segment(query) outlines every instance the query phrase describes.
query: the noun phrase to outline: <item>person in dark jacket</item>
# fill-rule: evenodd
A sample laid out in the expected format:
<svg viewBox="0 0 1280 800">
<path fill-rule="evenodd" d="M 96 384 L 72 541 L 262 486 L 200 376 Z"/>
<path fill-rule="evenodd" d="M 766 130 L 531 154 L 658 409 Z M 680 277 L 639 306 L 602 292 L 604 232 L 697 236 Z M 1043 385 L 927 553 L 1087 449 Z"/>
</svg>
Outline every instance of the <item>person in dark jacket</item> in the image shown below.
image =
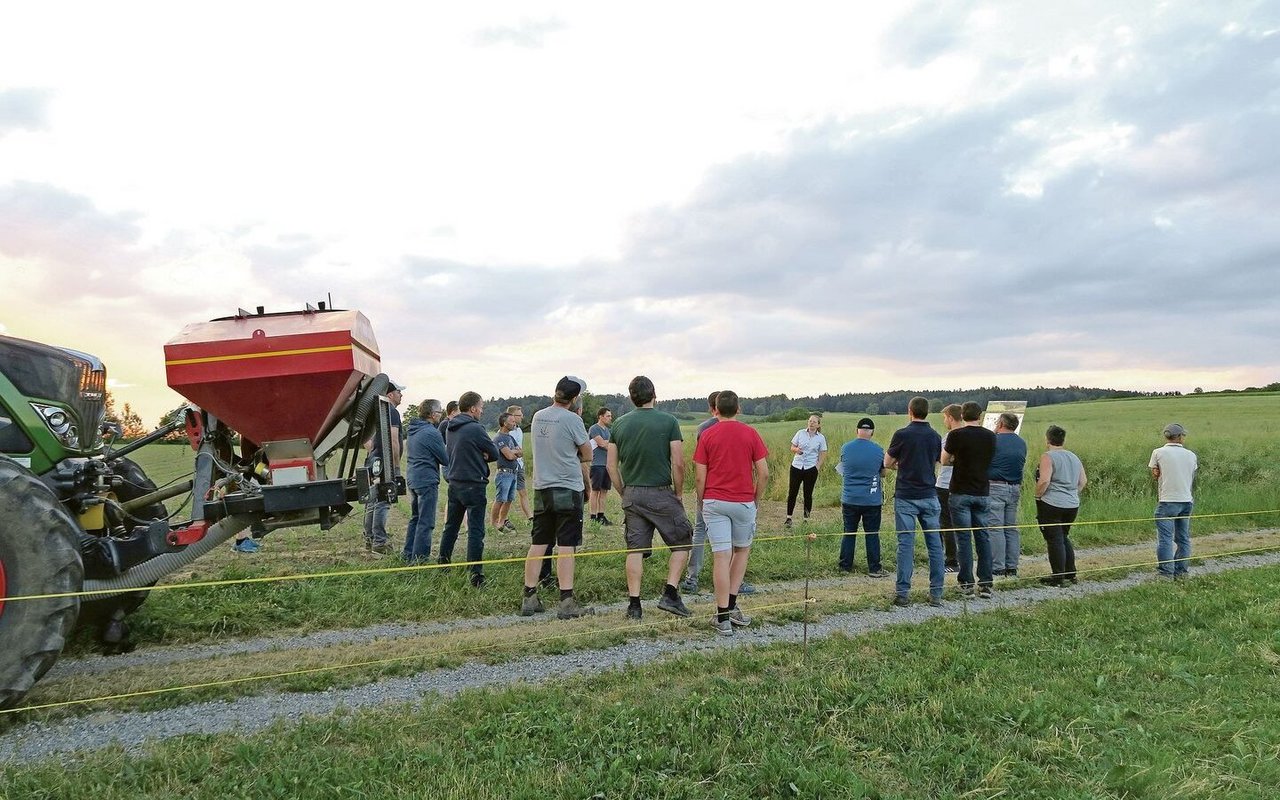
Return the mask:
<svg viewBox="0 0 1280 800">
<path fill-rule="evenodd" d="M 485 580 L 482 566 L 478 563 L 483 557 L 489 464 L 498 460 L 499 452 L 479 421 L 485 404 L 478 393 L 469 390 L 459 398 L 459 414 L 447 423 L 445 439 L 448 464 L 444 473 L 448 483 L 446 520 L 441 539 L 439 563 L 451 563 L 453 550 L 465 514 L 468 524 L 467 562 L 471 562 L 471 584 L 476 587 L 482 586 Z"/>
<path fill-rule="evenodd" d="M 438 505 L 438 491 L 441 467 L 449 463 L 443 438 L 437 427 L 444 412 L 439 400 L 427 399 L 419 405 L 419 417 L 408 422 L 408 465 L 406 478 L 411 500 L 411 513 L 408 523 L 403 555 L 404 561 L 409 564 L 425 563 L 430 555 Z"/>
</svg>

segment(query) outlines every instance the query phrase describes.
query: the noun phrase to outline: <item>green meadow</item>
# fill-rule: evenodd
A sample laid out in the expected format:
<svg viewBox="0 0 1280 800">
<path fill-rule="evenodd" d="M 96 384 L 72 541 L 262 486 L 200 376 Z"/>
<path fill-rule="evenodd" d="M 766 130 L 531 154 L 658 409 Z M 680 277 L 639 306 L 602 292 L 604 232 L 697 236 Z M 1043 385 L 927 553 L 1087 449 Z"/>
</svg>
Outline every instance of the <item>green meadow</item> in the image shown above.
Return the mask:
<svg viewBox="0 0 1280 800">
<path fill-rule="evenodd" d="M 711 654 L 689 654 L 656 664 L 497 690 L 470 690 L 453 699 L 317 718 L 252 736 L 192 736 L 149 746 L 141 757 L 111 749 L 81 756 L 72 765 L 56 762 L 0 768 L 0 785 L 8 797 L 36 800 L 241 797 L 644 798 L 1273 798 L 1280 778 L 1280 634 L 1277 630 L 1279 566 L 1206 576 L 1178 584 L 1149 584 L 1112 594 L 887 629 L 855 638 L 837 637 L 811 645 L 807 664 L 794 644 Z"/>
<path fill-rule="evenodd" d="M 1178 420 L 1190 430 L 1186 444 L 1200 456 L 1196 514 L 1234 514 L 1193 520 L 1193 534 L 1280 527 L 1280 482 L 1274 455 L 1280 436 L 1280 395 L 1252 394 L 1102 401 L 1030 409 L 1021 432 L 1029 446 L 1027 481 L 1043 448 L 1043 430 L 1052 423 L 1067 429 L 1067 446 L 1081 457 L 1090 479 L 1072 537 L 1079 548 L 1153 541 L 1154 484 L 1147 468 L 1150 451 L 1162 443 L 1160 432 L 1165 423 Z M 491 586 L 471 591 L 461 570 L 431 575 L 381 575 L 175 591 L 156 592 L 131 621 L 143 643 L 189 641 L 290 630 L 350 627 L 391 620 L 433 620 L 511 612 L 519 593 L 521 563 L 487 566 Z M 836 576 L 835 557 L 840 532 L 839 479 L 833 468 L 841 444 L 853 437 L 858 414 L 827 414 L 822 427 L 832 449 L 817 486 L 813 521 L 789 534 L 782 527 L 790 457 L 788 442 L 801 425 L 793 422 L 758 425 L 770 451 L 771 487 L 760 517 L 759 543 L 753 551 L 749 579 L 762 582 Z M 330 532 L 311 528 L 285 529 L 268 534 L 261 553 L 246 557 L 223 547 L 167 580 L 172 583 L 370 569 L 395 565 L 395 559 L 372 561 L 365 557 L 360 533 L 361 507 Z M 621 553 L 584 557 L 577 571 L 578 595 L 590 602 L 614 602 L 625 598 Z M 137 458 L 159 484 L 190 471 L 191 450 L 183 445 L 146 447 Z M 528 527 L 514 509 L 518 533 L 487 533 L 486 558 L 519 558 L 528 550 Z M 606 512 L 617 524 L 611 527 L 587 525 L 587 552 L 623 549 L 619 500 L 613 492 Z M 644 596 L 655 598 L 665 576 L 665 554 L 659 552 L 646 566 Z M 907 423 L 904 416 L 877 415 L 876 441 L 887 446 L 893 430 Z M 409 508 L 403 499 L 391 512 L 388 528 L 401 543 Z M 1023 529 L 1023 552 L 1042 555 L 1043 541 L 1033 526 Z M 1034 523 L 1034 506 L 1029 489 L 1023 491 L 1021 522 Z M 686 459 L 691 459 L 694 424 L 686 425 Z M 692 471 L 689 467 L 685 503 L 693 512 Z M 807 555 L 803 532 L 821 536 Z M 443 522 L 443 490 L 435 536 L 437 547 Z M 885 559 L 892 569 L 893 541 L 885 539 Z M 886 506 L 884 531 L 892 529 L 891 506 Z M 82 636 L 72 647 L 90 648 L 90 637 Z M 892 497 L 892 472 L 886 492 Z M 940 429 L 938 414 L 929 418 Z"/>
</svg>

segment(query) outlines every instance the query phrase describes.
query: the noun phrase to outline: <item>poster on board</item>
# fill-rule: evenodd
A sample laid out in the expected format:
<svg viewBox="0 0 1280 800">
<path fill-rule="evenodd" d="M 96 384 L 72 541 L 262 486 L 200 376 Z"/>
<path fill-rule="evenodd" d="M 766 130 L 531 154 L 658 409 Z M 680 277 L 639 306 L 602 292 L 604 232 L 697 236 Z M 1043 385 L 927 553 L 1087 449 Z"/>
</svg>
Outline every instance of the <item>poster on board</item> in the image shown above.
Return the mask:
<svg viewBox="0 0 1280 800">
<path fill-rule="evenodd" d="M 1020 433 L 1027 406 L 1027 401 L 1017 401 L 989 400 L 982 421 L 983 427 L 994 431 L 998 417 L 1003 413 L 1007 412 L 1015 414 L 1018 420 L 1018 426 L 1014 433 Z"/>
</svg>

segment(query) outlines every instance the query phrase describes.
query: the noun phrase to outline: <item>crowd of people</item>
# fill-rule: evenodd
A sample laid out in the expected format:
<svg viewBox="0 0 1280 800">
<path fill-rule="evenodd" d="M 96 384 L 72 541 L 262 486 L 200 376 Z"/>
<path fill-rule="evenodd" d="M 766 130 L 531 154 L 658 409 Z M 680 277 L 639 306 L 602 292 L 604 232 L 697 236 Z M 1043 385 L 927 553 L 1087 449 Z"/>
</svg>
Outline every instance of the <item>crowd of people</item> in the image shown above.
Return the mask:
<svg viewBox="0 0 1280 800">
<path fill-rule="evenodd" d="M 568 374 L 557 383 L 551 405 L 534 413 L 530 424 L 533 494 L 531 505 L 525 485 L 523 410 L 514 404 L 499 415 L 497 434 L 490 435 L 480 422 L 485 403 L 477 392 L 466 392 L 456 401 L 423 400 L 404 440 L 410 513 L 402 556 L 411 565 L 431 559 L 441 476 L 448 484 L 437 563 L 449 564 L 465 521 L 471 584 L 482 587 L 486 523 L 497 531 L 516 531 L 508 515 L 518 506 L 531 528 L 520 613 L 528 617 L 546 611 L 539 592 L 558 589 L 556 614 L 564 620 L 595 613 L 574 596 L 575 555 L 583 543 L 584 519 L 608 527 L 605 505 L 610 490 L 621 500 L 629 620 L 642 620 L 641 576 L 656 532 L 670 551 L 665 582 L 655 608 L 679 617 L 691 616 L 681 593 L 697 592 L 707 549 L 716 605 L 715 630 L 725 636 L 752 621 L 738 606 L 738 596 L 754 590 L 745 581 L 761 501 L 769 482 L 768 449 L 756 429 L 737 420 L 741 402 L 732 390 L 713 392 L 708 398 L 709 417 L 698 426 L 693 454 L 694 518 L 692 525 L 684 507 L 685 449 L 678 419 L 656 408 L 656 390 L 650 378 L 636 375 L 627 388 L 634 410 L 615 419 L 610 408 L 600 408 L 589 430 L 581 417 L 586 381 Z M 959 592 L 965 597 L 992 597 L 996 578 L 1017 578 L 1021 551 L 1018 516 L 1028 455 L 1017 414 L 1001 413 L 990 430 L 982 424 L 983 409 L 974 401 L 942 407 L 943 436 L 930 425 L 928 400 L 918 396 L 908 403 L 908 424 L 893 433 L 886 448 L 875 442 L 875 421 L 859 419 L 854 438 L 842 445 L 834 468 L 840 476 L 843 531 L 836 564 L 841 572 L 854 572 L 858 541 L 863 540 L 867 576 L 885 579 L 880 542 L 886 471 L 896 471 L 893 507 L 897 552 L 893 605 L 908 606 L 918 529 L 927 549 L 929 605 L 942 605 L 947 574 L 954 574 Z M 1078 581 L 1071 534 L 1088 480 L 1082 460 L 1065 447 L 1067 431 L 1051 424 L 1032 479 L 1037 523 L 1046 544 L 1051 573 L 1039 581 L 1058 588 Z M 1187 575 L 1196 455 L 1184 446 L 1186 428 L 1173 422 L 1163 430 L 1165 445 L 1153 451 L 1149 466 L 1159 489 L 1156 516 L 1158 573 L 1175 579 Z M 797 501 L 802 499 L 802 521 L 811 518 L 814 486 L 829 452 L 820 415 L 812 415 L 792 439 L 785 526 L 791 529 Z M 393 383 L 388 392 L 392 430 L 390 459 L 384 459 L 380 441 L 368 442 L 370 470 L 400 464 L 402 386 Z M 387 502 L 371 495 L 365 514 L 365 549 L 372 558 L 392 553 L 386 528 Z M 496 488 L 491 510 L 487 488 L 491 474 Z"/>
</svg>

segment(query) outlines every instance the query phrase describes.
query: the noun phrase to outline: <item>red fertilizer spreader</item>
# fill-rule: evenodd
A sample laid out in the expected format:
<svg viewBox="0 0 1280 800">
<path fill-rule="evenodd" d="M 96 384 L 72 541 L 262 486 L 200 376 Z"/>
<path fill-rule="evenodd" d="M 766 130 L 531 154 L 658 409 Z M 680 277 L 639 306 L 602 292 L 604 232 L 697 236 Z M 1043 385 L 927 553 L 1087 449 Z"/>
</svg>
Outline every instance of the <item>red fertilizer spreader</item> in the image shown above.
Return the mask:
<svg viewBox="0 0 1280 800">
<path fill-rule="evenodd" d="M 207 525 L 233 515 L 252 515 L 256 533 L 280 527 L 316 523 L 326 530 L 351 511 L 350 502 L 366 498 L 372 482 L 378 495 L 393 501 L 398 493 L 392 470 L 373 476 L 360 463 L 360 445 L 376 436 L 382 437 L 384 453 L 391 452 L 386 397 L 389 381 L 380 371 L 380 352 L 368 319 L 358 311 L 329 309 L 322 303 L 294 312 L 267 313 L 262 309 L 189 325 L 164 346 L 168 385 L 193 403 L 184 416 L 185 431 L 197 455 L 193 489 L 204 505 L 195 509 L 195 522 Z M 174 545 L 204 537 L 201 524 L 170 533 Z"/>
</svg>

